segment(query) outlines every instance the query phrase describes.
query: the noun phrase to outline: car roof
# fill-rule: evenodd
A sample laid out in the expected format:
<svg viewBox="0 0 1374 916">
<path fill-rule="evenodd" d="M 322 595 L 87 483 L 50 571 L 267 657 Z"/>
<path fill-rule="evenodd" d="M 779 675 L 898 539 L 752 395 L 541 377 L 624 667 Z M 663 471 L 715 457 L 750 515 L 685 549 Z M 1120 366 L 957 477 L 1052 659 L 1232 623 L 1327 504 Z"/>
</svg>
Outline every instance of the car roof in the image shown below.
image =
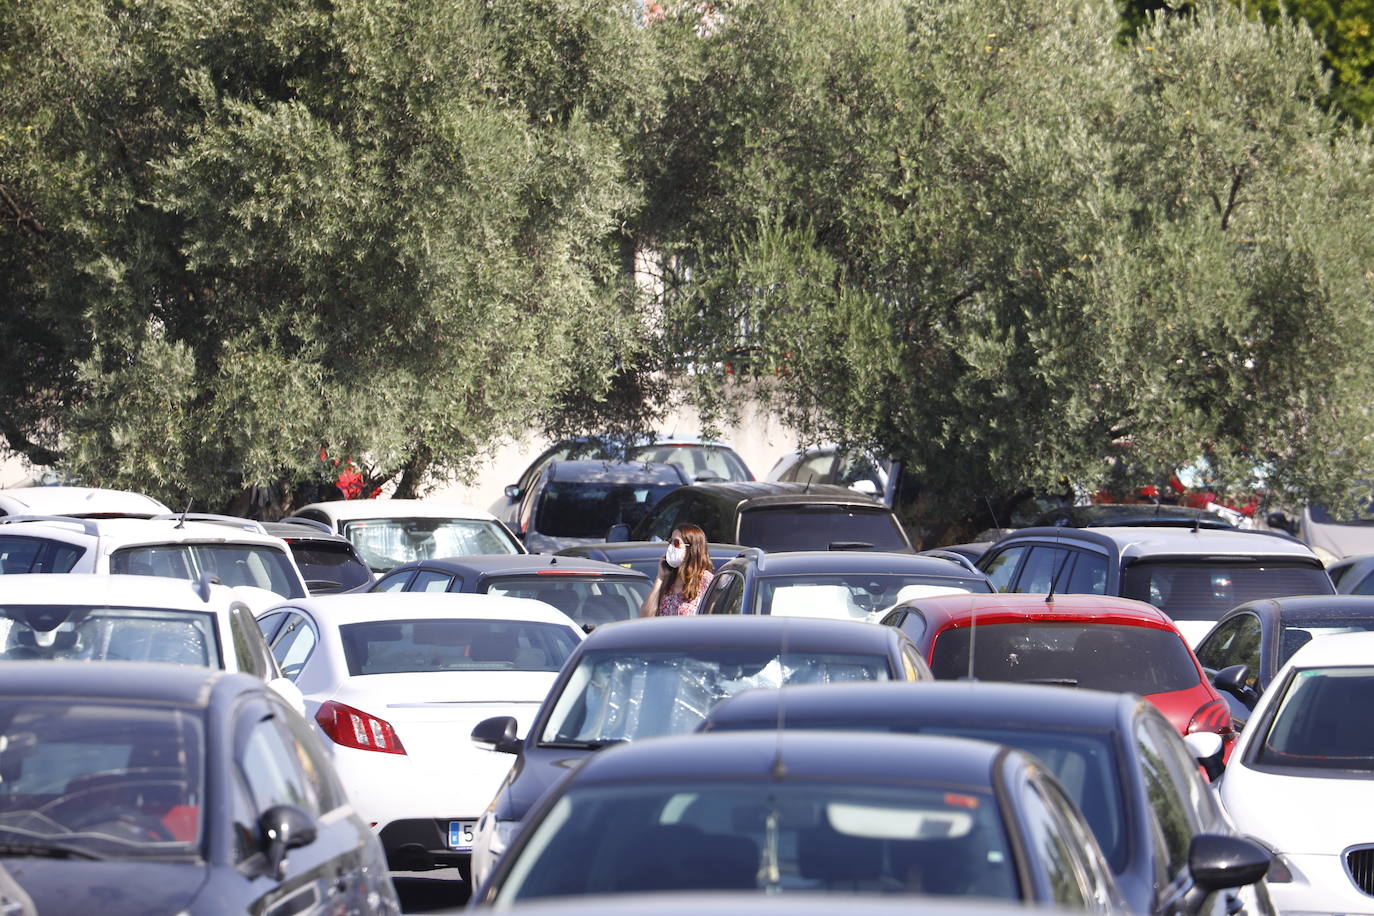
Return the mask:
<svg viewBox="0 0 1374 916">
<path fill-rule="evenodd" d="M 1298 649 L 1288 661 L 1285 667 L 1305 668 L 1329 666 L 1374 666 L 1374 632 L 1360 632 L 1316 637 Z"/>
<path fill-rule="evenodd" d="M 953 561 L 941 558 L 907 553 L 875 551 L 813 551 L 767 552 L 755 549 L 744 549 L 738 558 L 742 562 L 752 562 L 761 576 L 838 572 L 883 574 L 892 573 L 982 579 L 984 575 L 973 572 Z"/>
<path fill-rule="evenodd" d="M 190 542 L 248 544 L 272 547 L 284 551 L 286 546 L 280 538 L 255 530 L 257 523 L 245 519 L 245 524 L 252 527 L 237 527 L 214 522 L 182 521 L 175 518 L 72 518 L 11 516 L 0 519 L 0 535 L 52 534 L 58 532 L 68 536 L 98 538 L 110 549 L 121 545 L 166 544 Z"/>
<path fill-rule="evenodd" d="M 1132 599 L 1103 595 L 1055 594 L 1049 602 L 1045 594 L 1007 593 L 965 594 L 917 598 L 901 603 L 896 607 L 916 606 L 926 615 L 931 632 L 949 622 L 956 626 L 982 623 L 1022 621 L 1061 621 L 1090 619 L 1099 622 L 1176 630 L 1172 620 L 1164 613 L 1150 604 Z"/>
<path fill-rule="evenodd" d="M 396 566 L 384 575 L 390 576 L 399 571 L 420 568 L 435 569 L 459 575 L 490 576 L 530 574 L 591 573 L 634 579 L 648 579 L 644 574 L 621 565 L 570 555 L 533 554 L 513 555 L 494 555 L 480 554 L 412 561 Z M 658 544 L 657 554 L 662 555 L 664 545 Z"/>
<path fill-rule="evenodd" d="M 628 541 L 630 542 L 597 543 L 573 546 L 559 550 L 553 555 L 571 557 L 594 556 L 605 556 L 607 562 L 618 565 L 628 561 L 662 557 L 667 546 L 667 541 Z M 729 559 L 748 549 L 742 545 L 709 542 L 707 551 L 714 561 L 719 561 Z"/>
<path fill-rule="evenodd" d="M 641 483 L 658 486 L 667 485 L 682 485 L 689 480 L 685 472 L 676 465 L 663 463 L 615 462 L 594 459 L 590 460 L 552 461 L 544 472 L 549 480 L 571 482 L 606 483 Z"/>
<path fill-rule="evenodd" d="M 859 621 L 815 618 L 778 617 L 769 615 L 685 615 L 619 621 L 600 625 L 587 637 L 586 650 L 668 650 L 692 647 L 750 648 L 785 644 L 790 650 L 882 653 L 886 655 L 896 630 Z"/>
<path fill-rule="evenodd" d="M 212 611 L 228 607 L 235 596 L 235 589 L 219 584 L 207 584 L 208 590 L 190 580 L 167 577 L 121 574 L 67 573 L 55 575 L 48 573 L 25 573 L 0 576 L 0 604 L 71 605 L 86 604 L 104 606 L 158 608 L 177 610 Z"/>
<path fill-rule="evenodd" d="M 1222 616 L 1221 621 L 1247 611 L 1278 615 L 1285 621 L 1316 617 L 1325 618 L 1339 617 L 1362 618 L 1374 618 L 1374 595 L 1361 595 L 1340 594 L 1336 595 L 1312 595 L 1259 599 L 1239 605 Z"/>
<path fill-rule="evenodd" d="M 240 689 L 261 688 L 264 682 L 249 675 L 198 666 L 119 661 L 51 661 L 38 664 L 0 664 L 0 694 L 37 696 L 97 698 L 108 701 L 163 702 L 202 708 L 208 705 L 212 692 L 221 685 L 232 685 Z"/>
<path fill-rule="evenodd" d="M 1091 729 L 1106 730 L 1115 729 L 1127 713 L 1145 700 L 1130 694 L 1056 686 L 984 681 L 931 681 L 922 683 L 864 682 L 789 686 L 781 689 L 751 689 L 722 700 L 708 715 L 708 721 L 776 723 L 780 718 L 786 727 L 807 728 L 807 721 L 841 719 L 857 729 L 867 724 L 898 727 L 905 721 L 915 724 L 998 724 L 1054 731 Z"/>
<path fill-rule="evenodd" d="M 1007 749 L 1002 745 L 962 738 L 856 731 L 837 741 L 833 731 L 784 730 L 705 733 L 665 737 L 614 746 L 584 759 L 572 781 L 580 785 L 625 785 L 634 783 L 715 780 L 731 777 L 764 780 L 785 772 L 784 779 L 941 786 L 987 792 L 992 788 L 992 766 Z"/>
<path fill-rule="evenodd" d="M 298 515 L 306 509 L 317 511 L 336 521 L 395 518 L 448 518 L 495 521 L 496 517 L 491 513 L 471 505 L 459 503 L 412 499 L 357 499 L 313 503 L 299 508 L 294 514 Z"/>
<path fill-rule="evenodd" d="M 576 626 L 566 614 L 543 602 L 530 599 L 467 593 L 435 592 L 368 592 L 325 595 L 281 602 L 256 616 L 260 618 L 274 611 L 295 608 L 308 610 L 317 617 L 338 625 L 384 620 L 469 618 L 476 619 L 515 620 L 550 623 L 570 627 Z"/>
<path fill-rule="evenodd" d="M 875 508 L 890 511 L 882 501 L 845 487 L 828 484 L 809 484 L 786 482 L 747 481 L 743 482 L 712 482 L 691 484 L 690 489 L 712 499 L 737 505 L 742 509 L 774 505 L 817 504 L 849 505 Z"/>
<path fill-rule="evenodd" d="M 322 530 L 313 526 L 290 522 L 259 522 L 261 526 L 267 533 L 284 540 L 297 542 L 306 541 L 317 543 L 322 542 L 338 543 L 352 548 L 352 542 L 345 537 L 336 533 Z"/>
<path fill-rule="evenodd" d="M 1072 541 L 1085 541 L 1115 548 L 1123 560 L 1161 556 L 1193 556 L 1223 559 L 1240 556 L 1289 557 L 1317 561 L 1316 555 L 1308 547 L 1297 540 L 1267 532 L 1236 529 L 1202 529 L 1159 527 L 1106 526 L 1087 528 L 1065 527 L 1022 528 L 1002 538 L 996 545 L 1026 539 Z"/>
<path fill-rule="evenodd" d="M 1029 911 L 1021 901 L 922 896 L 917 906 L 909 895 L 840 891 L 820 893 L 785 893 L 773 895 L 748 891 L 681 891 L 634 893 L 606 893 L 521 900 L 516 911 L 522 916 L 640 916 L 651 913 L 655 916 L 700 916 L 703 912 L 722 916 L 834 916 L 837 912 L 849 916 L 1028 916 L 1068 916 L 1069 910 L 1038 906 Z"/>
<path fill-rule="evenodd" d="M 171 512 L 169 508 L 161 502 L 142 493 L 111 489 L 73 486 L 34 486 L 0 489 L 0 507 L 11 514 L 56 515 L 122 515 L 144 517 Z"/>
</svg>

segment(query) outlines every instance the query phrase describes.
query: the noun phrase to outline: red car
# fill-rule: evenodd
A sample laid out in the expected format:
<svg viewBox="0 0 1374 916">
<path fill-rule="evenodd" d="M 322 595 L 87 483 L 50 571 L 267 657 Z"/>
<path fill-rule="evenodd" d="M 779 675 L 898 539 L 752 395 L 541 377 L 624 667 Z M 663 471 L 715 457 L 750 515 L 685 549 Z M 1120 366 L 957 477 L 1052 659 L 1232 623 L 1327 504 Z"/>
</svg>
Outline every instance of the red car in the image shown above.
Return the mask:
<svg viewBox="0 0 1374 916">
<path fill-rule="evenodd" d="M 914 599 L 897 605 L 881 622 L 899 627 L 919 645 L 937 679 L 975 678 L 983 680 L 1059 684 L 1099 690 L 1136 693 L 1151 701 L 1183 735 L 1195 732 L 1217 732 L 1228 746 L 1234 737 L 1228 705 L 1206 677 L 1196 657 L 1169 617 L 1148 603 L 1123 598 L 1094 595 L 997 593 L 952 595 Z"/>
</svg>

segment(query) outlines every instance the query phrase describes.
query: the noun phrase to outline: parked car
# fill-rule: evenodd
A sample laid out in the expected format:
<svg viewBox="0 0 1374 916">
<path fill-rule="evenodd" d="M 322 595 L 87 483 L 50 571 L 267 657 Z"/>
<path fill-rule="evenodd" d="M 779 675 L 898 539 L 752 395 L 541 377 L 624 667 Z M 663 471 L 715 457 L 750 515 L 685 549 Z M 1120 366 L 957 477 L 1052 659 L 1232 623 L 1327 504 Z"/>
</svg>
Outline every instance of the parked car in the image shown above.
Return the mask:
<svg viewBox="0 0 1374 916">
<path fill-rule="evenodd" d="M 971 897 L 1063 905 L 1101 914 L 1119 912 L 1120 894 L 1093 835 L 1055 777 L 1031 756 L 1001 745 L 955 738 L 853 732 L 840 741 L 827 732 L 772 730 L 671 737 L 611 749 L 584 762 L 547 795 L 475 899 L 478 905 L 506 906 L 533 899 L 623 892 L 754 889 L 761 894 L 827 893 L 833 890 Z"/>
<path fill-rule="evenodd" d="M 1156 527 L 1026 528 L 1000 539 L 977 563 L 1000 592 L 1095 594 L 1121 596 L 1151 603 L 1169 616 L 1192 644 L 1202 637 L 1225 612 L 1238 605 L 1255 599 L 1303 594 L 1331 594 L 1335 591 L 1319 559 L 1304 544 L 1266 532 Z"/>
<path fill-rule="evenodd" d="M 869 551 L 809 551 L 770 553 L 756 549 L 748 549 L 716 570 L 717 574 L 705 591 L 698 610 L 702 614 L 764 614 L 827 617 L 876 621 L 898 602 L 917 595 L 987 593 L 993 590 L 984 575 L 948 560 L 910 554 Z"/>
<path fill-rule="evenodd" d="M 709 543 L 734 543 L 770 551 L 838 549 L 855 550 L 911 551 L 911 541 L 890 508 L 880 501 L 839 486 L 771 483 L 703 483 L 679 488 L 667 496 L 635 526 L 618 525 L 606 534 L 607 542 L 666 540 L 679 523 L 694 523 L 702 528 Z"/>
<path fill-rule="evenodd" d="M 1333 596 L 1300 596 L 1259 600 L 1244 604 L 1227 613 L 1197 645 L 1196 653 L 1206 673 L 1228 701 L 1237 730 L 1244 726 L 1261 695 L 1273 683 L 1279 669 L 1304 645 L 1317 636 L 1369 631 L 1374 631 L 1374 596 L 1337 595 Z"/>
<path fill-rule="evenodd" d="M 1204 675 L 1199 662 L 1172 621 L 1155 607 L 1138 601 L 1107 596 L 994 594 L 914 598 L 897 605 L 881 622 L 902 629 L 917 643 L 937 679 L 975 678 L 982 680 L 1040 683 L 1140 694 L 1155 704 L 1181 734 L 1216 732 L 1225 742 L 1234 739 L 1228 705 Z"/>
<path fill-rule="evenodd" d="M 788 482 L 836 485 L 849 488 L 869 496 L 880 498 L 889 506 L 893 506 L 896 475 L 892 474 L 892 462 L 877 457 L 862 449 L 843 449 L 831 442 L 791 451 L 779 458 L 765 478 L 767 482 Z"/>
<path fill-rule="evenodd" d="M 1369 726 L 1368 712 L 1374 704 L 1374 633 L 1317 637 L 1294 654 L 1259 701 L 1220 782 L 1221 799 L 1239 829 L 1267 845 L 1278 858 L 1267 879 L 1274 902 L 1282 913 L 1369 913 L 1374 892 L 1374 847 L 1368 819 L 1361 814 L 1374 809 L 1374 731 Z"/>
<path fill-rule="evenodd" d="M 1328 564 L 1327 570 L 1339 594 L 1374 595 L 1374 554 L 1360 554 L 1346 557 Z"/>
<path fill-rule="evenodd" d="M 713 703 L 741 689 L 792 683 L 862 680 L 914 680 L 928 677 L 927 669 L 912 641 L 896 630 L 847 621 L 762 617 L 711 617 L 687 616 L 635 620 L 598 627 L 574 651 L 531 722 L 526 739 L 519 738 L 520 724 L 515 716 L 498 716 L 482 721 L 472 731 L 472 742 L 503 755 L 515 755 L 516 762 L 477 825 L 473 854 L 473 876 L 480 885 L 507 847 L 533 803 L 562 773 L 607 744 L 693 731 Z"/>
<path fill-rule="evenodd" d="M 580 557 L 612 564 L 640 572 L 651 578 L 655 577 L 664 554 L 666 545 L 664 541 L 609 543 L 601 542 L 564 548 L 555 552 L 556 556 Z M 714 567 L 718 569 L 745 549 L 742 545 L 708 542 L 708 551 Z"/>
<path fill-rule="evenodd" d="M 1152 704 L 1132 694 L 986 682 L 940 682 L 916 685 L 878 684 L 791 687 L 784 690 L 750 690 L 715 705 L 699 729 L 705 732 L 776 729 L 781 720 L 787 729 L 896 732 L 963 737 L 1009 745 L 1036 757 L 1053 772 L 1086 819 L 1133 914 L 1224 916 L 1240 912 L 1273 915 L 1266 888 L 1252 863 L 1269 861 L 1266 850 L 1240 838 L 1199 773 L 1195 755 L 1211 756 L 1218 750 L 1192 738 L 1187 744 Z M 1191 855 L 1195 843 L 1204 849 L 1229 850 L 1209 862 Z M 1222 882 L 1229 872 L 1235 885 Z"/>
<path fill-rule="evenodd" d="M 474 824 L 510 767 L 510 759 L 476 751 L 466 739 L 476 723 L 496 712 L 526 717 L 536 709 L 583 634 L 564 614 L 546 605 L 521 599 L 465 594 L 366 594 L 329 596 L 281 604 L 259 617 L 259 626 L 281 668 L 302 692 L 307 712 L 355 806 L 376 829 L 392 869 L 412 871 L 452 866 L 467 880 Z"/>
<path fill-rule="evenodd" d="M 0 863 L 42 913 L 98 912 L 107 916 L 186 913 L 275 913 L 294 900 L 299 913 L 394 914 L 401 912 L 378 842 L 349 802 L 319 745 L 299 715 L 256 678 L 190 667 L 94 663 L 0 666 L 0 721 L 4 722 L 0 761 L 5 790 L 0 793 Z"/>
<path fill-rule="evenodd" d="M 1290 515 L 1282 510 L 1266 514 L 1266 523 L 1271 528 L 1291 534 L 1309 546 L 1327 565 L 1346 557 L 1367 554 L 1374 550 L 1374 507 L 1367 503 L 1354 513 L 1334 512 L 1319 504 L 1307 505 Z"/>
<path fill-rule="evenodd" d="M 541 555 L 477 556 L 414 562 L 397 567 L 379 579 L 372 590 L 378 592 L 464 592 L 537 599 L 558 609 L 587 631 L 603 623 L 636 618 L 652 584 L 648 576 L 627 567 L 578 558 Z"/>
<path fill-rule="evenodd" d="M 607 530 L 616 525 L 637 523 L 671 492 L 691 481 L 685 471 L 673 464 L 613 463 L 602 461 L 554 461 L 547 465 L 522 499 L 516 529 L 531 552 L 552 552 L 566 547 L 605 540 Z"/>
<path fill-rule="evenodd" d="M 675 891 L 667 893 L 597 894 L 573 897 L 543 898 L 511 906 L 508 911 L 524 916 L 641 916 L 650 912 L 657 916 L 699 916 L 706 911 L 717 916 L 832 916 L 837 912 L 852 916 L 913 916 L 913 903 L 910 897 L 895 895 L 878 895 L 839 891 L 823 894 L 760 895 L 755 891 Z M 918 916 L 1026 916 L 1026 908 L 1021 903 L 1001 903 L 987 899 L 965 900 L 950 898 L 930 898 L 920 901 Z M 1035 907 L 1034 916 L 1065 916 L 1076 911 L 1054 907 Z"/>
<path fill-rule="evenodd" d="M 49 661 L 153 662 L 211 668 L 247 673 L 269 684 L 297 708 L 304 708 L 299 691 L 282 674 L 254 622 L 251 604 L 264 605 L 267 594 L 221 585 L 204 576 L 197 584 L 174 579 L 124 575 L 69 574 L 58 582 L 42 574 L 5 576 L 0 587 L 0 662 Z"/>
<path fill-rule="evenodd" d="M 216 576 L 222 584 L 266 590 L 286 599 L 307 595 L 305 581 L 284 541 L 264 533 L 257 522 L 246 521 L 242 527 L 231 529 L 224 525 L 173 519 L 91 518 L 10 516 L 0 518 L 0 574 L 53 573 L 121 574 L 166 577 L 195 581 L 205 574 Z"/>
<path fill-rule="evenodd" d="M 29 486 L 0 489 L 0 515 L 67 516 L 90 518 L 130 517 L 146 518 L 172 511 L 165 504 L 151 497 L 136 492 L 75 486 Z"/>
<path fill-rule="evenodd" d="M 472 554 L 525 554 L 525 548 L 516 536 L 490 513 L 467 505 L 423 500 L 386 499 L 334 501 L 310 504 L 300 509 L 292 516 L 322 522 L 332 531 L 350 540 L 373 572 L 380 573 L 411 560 Z"/>
<path fill-rule="evenodd" d="M 1034 521 L 1032 527 L 1102 527 L 1106 526 L 1147 527 L 1197 527 L 1213 529 L 1231 529 L 1238 527 L 1218 513 L 1194 507 L 1164 504 L 1131 504 L 1097 503 L 1097 504 L 1056 507 L 1044 513 Z"/>
</svg>

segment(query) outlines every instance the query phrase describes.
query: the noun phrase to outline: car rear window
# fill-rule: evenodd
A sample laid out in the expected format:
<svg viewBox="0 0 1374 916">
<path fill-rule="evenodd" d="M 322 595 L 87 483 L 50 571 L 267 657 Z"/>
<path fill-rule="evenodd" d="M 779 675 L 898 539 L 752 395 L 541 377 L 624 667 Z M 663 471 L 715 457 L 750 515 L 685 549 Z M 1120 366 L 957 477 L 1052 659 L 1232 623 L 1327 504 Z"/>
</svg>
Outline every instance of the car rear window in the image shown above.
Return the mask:
<svg viewBox="0 0 1374 916">
<path fill-rule="evenodd" d="M 84 552 L 83 548 L 62 542 L 29 537 L 0 537 L 0 574 L 47 573 L 65 573 L 70 571 Z"/>
<path fill-rule="evenodd" d="M 349 547 L 341 542 L 293 542 L 288 542 L 294 558 L 312 593 L 317 594 L 350 589 L 366 584 L 372 580 L 371 572 Z"/>
<path fill-rule="evenodd" d="M 534 526 L 538 533 L 552 537 L 604 538 L 609 528 L 622 523 L 633 527 L 667 494 L 678 488 L 681 484 L 608 483 L 569 481 L 550 481 L 541 494 L 534 519 Z"/>
<path fill-rule="evenodd" d="M 1170 630 L 1136 626 L 1080 622 L 982 624 L 944 631 L 935 638 L 930 663 L 936 679 L 956 679 L 969 676 L 970 642 L 974 658 L 972 675 L 979 680 L 1052 683 L 1117 692 L 1129 691 L 1144 695 L 1192 688 L 1201 681 L 1193 656 L 1180 634 Z"/>
<path fill-rule="evenodd" d="M 1290 561 L 1257 559 L 1252 561 L 1229 562 L 1143 561 L 1129 565 L 1122 572 L 1122 596 L 1150 603 L 1176 620 L 1217 620 L 1235 606 L 1259 599 L 1300 595 L 1335 593 L 1329 577 L 1322 568 Z"/>
<path fill-rule="evenodd" d="M 740 544 L 772 551 L 851 549 L 889 551 L 910 549 L 910 545 L 895 517 L 887 510 L 875 507 L 871 509 L 839 505 L 788 505 L 750 508 L 741 514 L 738 539 Z"/>
<path fill-rule="evenodd" d="M 449 619 L 371 621 L 340 626 L 340 635 L 350 676 L 414 672 L 457 671 L 558 671 L 578 641 L 571 627 L 548 623 L 502 620 Z"/>
<path fill-rule="evenodd" d="M 4 648 L 0 659 L 11 661 L 40 660 L 88 660 L 154 662 L 221 668 L 223 664 L 213 613 L 154 608 L 46 605 L 0 605 L 0 643 Z"/>
<path fill-rule="evenodd" d="M 640 606 L 650 590 L 652 584 L 646 579 L 597 575 L 537 575 L 491 578 L 484 587 L 487 594 L 540 600 L 562 611 L 580 626 L 588 627 L 637 617 Z"/>
</svg>

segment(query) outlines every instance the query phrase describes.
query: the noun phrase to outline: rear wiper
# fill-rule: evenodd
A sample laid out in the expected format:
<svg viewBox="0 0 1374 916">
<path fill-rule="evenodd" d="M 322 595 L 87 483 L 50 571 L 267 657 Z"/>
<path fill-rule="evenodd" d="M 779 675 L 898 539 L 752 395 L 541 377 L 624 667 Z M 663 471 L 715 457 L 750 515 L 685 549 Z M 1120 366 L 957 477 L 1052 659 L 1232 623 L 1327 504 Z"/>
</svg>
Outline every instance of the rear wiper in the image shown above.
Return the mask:
<svg viewBox="0 0 1374 916">
<path fill-rule="evenodd" d="M 1080 680 L 1073 678 L 1062 678 L 1046 677 L 1044 678 L 1030 678 L 1020 681 L 1023 683 L 1042 684 L 1071 687 L 1077 687 Z"/>
<path fill-rule="evenodd" d="M 829 543 L 828 549 L 833 551 L 850 550 L 869 550 L 873 549 L 875 545 L 870 542 L 854 541 L 834 541 Z"/>
</svg>

